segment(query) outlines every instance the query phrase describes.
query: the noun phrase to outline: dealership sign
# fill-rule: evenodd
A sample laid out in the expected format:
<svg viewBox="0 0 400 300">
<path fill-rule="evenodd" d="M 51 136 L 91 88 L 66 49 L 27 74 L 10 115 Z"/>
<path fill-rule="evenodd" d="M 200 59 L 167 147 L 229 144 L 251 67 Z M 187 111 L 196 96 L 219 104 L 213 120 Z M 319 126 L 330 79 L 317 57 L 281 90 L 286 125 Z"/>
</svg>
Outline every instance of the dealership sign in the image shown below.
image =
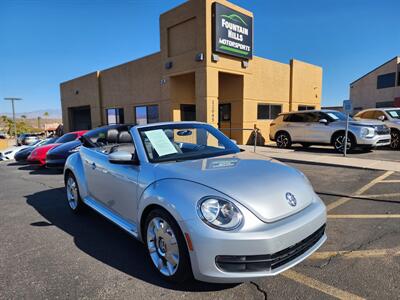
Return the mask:
<svg viewBox="0 0 400 300">
<path fill-rule="evenodd" d="M 253 25 L 253 18 L 215 2 L 213 5 L 213 51 L 234 56 L 248 59 L 252 59 L 253 43 L 253 33 L 252 29 Z"/>
</svg>

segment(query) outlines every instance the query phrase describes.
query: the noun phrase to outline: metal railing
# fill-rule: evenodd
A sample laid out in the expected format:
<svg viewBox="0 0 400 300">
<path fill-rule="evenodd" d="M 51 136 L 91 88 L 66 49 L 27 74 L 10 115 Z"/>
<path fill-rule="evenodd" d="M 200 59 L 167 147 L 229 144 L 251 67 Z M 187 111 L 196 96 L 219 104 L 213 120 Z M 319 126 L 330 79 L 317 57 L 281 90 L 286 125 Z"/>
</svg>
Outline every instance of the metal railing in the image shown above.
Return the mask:
<svg viewBox="0 0 400 300">
<path fill-rule="evenodd" d="M 257 143 L 260 129 L 256 127 L 255 123 L 254 126 L 254 128 L 235 128 L 227 127 L 219 128 L 219 130 L 223 132 L 225 131 L 229 131 L 229 137 L 231 140 L 232 136 L 232 131 L 251 131 L 253 136 L 254 136 L 254 146 L 253 151 L 256 152 Z"/>
</svg>

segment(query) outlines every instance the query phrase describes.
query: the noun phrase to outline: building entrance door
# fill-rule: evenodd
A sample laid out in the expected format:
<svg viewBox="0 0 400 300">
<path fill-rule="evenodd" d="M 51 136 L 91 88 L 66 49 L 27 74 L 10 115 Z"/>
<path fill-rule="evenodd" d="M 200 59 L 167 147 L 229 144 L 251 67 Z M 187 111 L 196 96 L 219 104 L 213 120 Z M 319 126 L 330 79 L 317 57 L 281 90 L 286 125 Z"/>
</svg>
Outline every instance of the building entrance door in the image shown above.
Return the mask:
<svg viewBox="0 0 400 300">
<path fill-rule="evenodd" d="M 229 135 L 230 139 L 232 135 L 231 124 L 232 126 L 231 115 L 231 103 L 222 103 L 224 104 L 219 104 L 218 123 L 218 128 L 224 132 L 224 133 Z M 222 130 L 225 129 L 227 130 Z"/>
</svg>

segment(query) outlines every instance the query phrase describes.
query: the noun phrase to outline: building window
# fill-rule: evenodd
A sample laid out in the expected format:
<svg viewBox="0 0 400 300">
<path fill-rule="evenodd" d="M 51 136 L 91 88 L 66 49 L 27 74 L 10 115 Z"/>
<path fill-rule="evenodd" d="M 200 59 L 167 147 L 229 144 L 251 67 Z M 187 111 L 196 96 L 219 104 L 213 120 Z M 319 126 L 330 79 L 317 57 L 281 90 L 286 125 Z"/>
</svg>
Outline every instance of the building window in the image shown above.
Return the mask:
<svg viewBox="0 0 400 300">
<path fill-rule="evenodd" d="M 196 106 L 191 104 L 182 104 L 180 105 L 181 115 L 181 121 L 195 121 L 196 119 Z"/>
<path fill-rule="evenodd" d="M 155 123 L 159 122 L 159 110 L 158 105 L 150 105 L 148 106 L 139 106 L 135 107 L 135 121 L 137 125 L 143 125 L 151 123 Z"/>
<path fill-rule="evenodd" d="M 396 73 L 394 72 L 392 73 L 391 73 L 380 75 L 377 78 L 377 89 L 381 89 L 385 88 L 394 87 L 395 85 L 396 77 Z"/>
<path fill-rule="evenodd" d="M 398 77 L 397 78 L 398 80 L 397 85 L 400 86 L 400 72 L 398 72 Z"/>
<path fill-rule="evenodd" d="M 107 123 L 108 125 L 113 124 L 123 124 L 124 122 L 124 112 L 123 108 L 109 108 L 111 109 L 106 109 Z"/>
<path fill-rule="evenodd" d="M 381 102 L 377 102 L 376 104 L 376 108 L 380 108 L 393 107 L 394 105 L 394 101 L 385 101 Z"/>
<path fill-rule="evenodd" d="M 257 111 L 257 119 L 260 120 L 264 120 L 275 119 L 282 111 L 282 105 L 264 104 L 258 104 Z"/>
<path fill-rule="evenodd" d="M 227 104 L 220 104 L 219 107 L 219 113 L 220 121 L 231 121 L 231 104 L 229 103 Z"/>
<path fill-rule="evenodd" d="M 315 109 L 315 106 L 303 105 L 299 105 L 298 107 L 298 111 L 302 111 L 313 110 Z"/>
</svg>

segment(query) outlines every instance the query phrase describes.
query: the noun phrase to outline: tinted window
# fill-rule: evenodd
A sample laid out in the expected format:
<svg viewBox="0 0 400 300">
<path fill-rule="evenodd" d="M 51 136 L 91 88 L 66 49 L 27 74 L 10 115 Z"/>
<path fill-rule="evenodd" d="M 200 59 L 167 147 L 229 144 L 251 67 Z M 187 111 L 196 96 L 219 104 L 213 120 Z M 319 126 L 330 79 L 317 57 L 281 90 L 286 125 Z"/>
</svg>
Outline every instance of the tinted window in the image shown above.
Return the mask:
<svg viewBox="0 0 400 300">
<path fill-rule="evenodd" d="M 282 110 L 282 106 L 281 105 L 263 104 L 258 104 L 257 111 L 257 119 L 259 120 L 263 120 L 274 119 L 280 114 Z"/>
<path fill-rule="evenodd" d="M 69 133 L 64 135 L 58 139 L 57 139 L 56 143 L 64 143 L 69 142 L 75 140 L 78 136 L 77 134 L 73 133 Z"/>
<path fill-rule="evenodd" d="M 290 114 L 286 117 L 285 121 L 290 122 L 305 122 L 305 118 L 304 114 Z"/>
<path fill-rule="evenodd" d="M 139 125 L 144 125 L 146 124 L 159 122 L 159 112 L 158 105 L 151 105 L 149 106 L 141 106 L 135 107 L 135 116 L 136 124 Z"/>
<path fill-rule="evenodd" d="M 391 73 L 380 75 L 377 78 L 377 89 L 387 88 L 389 87 L 393 87 L 395 86 L 396 74 L 394 71 L 393 73 Z"/>
<path fill-rule="evenodd" d="M 318 121 L 322 118 L 320 118 L 320 114 L 318 113 L 307 113 L 305 114 L 304 115 L 304 122 L 320 122 Z"/>
<path fill-rule="evenodd" d="M 123 124 L 124 122 L 124 110 L 121 108 L 109 108 L 111 109 L 106 109 L 107 123 L 108 124 Z"/>
</svg>

